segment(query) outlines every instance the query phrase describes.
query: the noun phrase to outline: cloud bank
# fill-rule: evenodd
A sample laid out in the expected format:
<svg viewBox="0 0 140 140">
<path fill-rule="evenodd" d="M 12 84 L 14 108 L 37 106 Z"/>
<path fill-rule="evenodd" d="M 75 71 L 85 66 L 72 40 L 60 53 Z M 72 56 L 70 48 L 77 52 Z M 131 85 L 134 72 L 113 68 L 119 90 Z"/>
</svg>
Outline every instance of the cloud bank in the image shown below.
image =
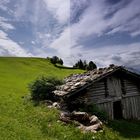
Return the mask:
<svg viewBox="0 0 140 140">
<path fill-rule="evenodd" d="M 72 65 L 76 60 L 81 59 L 93 60 L 100 66 L 105 66 L 111 63 L 133 67 L 140 69 L 139 59 L 140 45 L 140 39 L 139 41 L 140 33 L 140 0 L 120 0 L 116 1 L 112 0 L 41 0 L 43 1 L 37 0 L 14 0 L 12 1 L 8 0 L 4 0 L 0 2 L 0 28 L 1 32 L 0 51 L 0 55 L 8 55 L 35 56 L 44 57 L 56 55 L 63 58 L 66 65 Z M 17 53 L 17 49 L 19 53 Z"/>
</svg>

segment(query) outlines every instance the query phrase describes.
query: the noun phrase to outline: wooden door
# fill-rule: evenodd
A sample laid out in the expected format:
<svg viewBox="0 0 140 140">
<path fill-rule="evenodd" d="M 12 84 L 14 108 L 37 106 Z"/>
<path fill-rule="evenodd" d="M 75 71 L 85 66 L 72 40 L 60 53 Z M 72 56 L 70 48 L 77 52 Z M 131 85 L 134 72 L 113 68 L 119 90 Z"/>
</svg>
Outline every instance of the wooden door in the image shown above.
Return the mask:
<svg viewBox="0 0 140 140">
<path fill-rule="evenodd" d="M 114 119 L 122 119 L 123 118 L 122 115 L 122 106 L 121 101 L 115 101 L 117 102 L 113 102 L 113 113 Z"/>
</svg>

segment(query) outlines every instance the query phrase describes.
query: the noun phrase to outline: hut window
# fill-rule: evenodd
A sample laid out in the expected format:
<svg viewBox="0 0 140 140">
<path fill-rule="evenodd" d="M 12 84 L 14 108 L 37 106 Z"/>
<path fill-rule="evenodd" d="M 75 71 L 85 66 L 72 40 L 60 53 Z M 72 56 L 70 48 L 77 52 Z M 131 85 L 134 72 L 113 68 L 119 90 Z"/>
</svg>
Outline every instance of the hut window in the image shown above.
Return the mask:
<svg viewBox="0 0 140 140">
<path fill-rule="evenodd" d="M 121 86 L 122 94 L 124 94 L 125 96 L 126 93 L 124 81 L 125 80 L 121 79 Z"/>
<path fill-rule="evenodd" d="M 109 94 L 107 84 L 107 79 L 104 80 L 105 92 L 105 97 L 108 97 Z"/>
</svg>

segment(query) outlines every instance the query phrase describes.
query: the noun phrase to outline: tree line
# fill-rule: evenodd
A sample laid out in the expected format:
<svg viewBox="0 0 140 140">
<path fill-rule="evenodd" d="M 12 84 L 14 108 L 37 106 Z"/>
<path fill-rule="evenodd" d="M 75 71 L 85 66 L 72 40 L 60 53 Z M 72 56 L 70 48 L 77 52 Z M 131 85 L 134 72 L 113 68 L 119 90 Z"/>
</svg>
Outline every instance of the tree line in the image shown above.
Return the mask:
<svg viewBox="0 0 140 140">
<path fill-rule="evenodd" d="M 97 68 L 96 64 L 92 61 L 91 60 L 88 64 L 85 59 L 83 62 L 81 59 L 73 65 L 73 68 L 76 68 L 84 70 L 92 70 Z"/>
<path fill-rule="evenodd" d="M 60 58 L 56 56 L 52 56 L 54 57 L 49 58 L 51 57 L 47 57 L 48 61 L 49 59 L 51 63 L 55 65 L 56 64 L 64 65 L 63 64 L 63 60 Z"/>
<path fill-rule="evenodd" d="M 73 65 L 73 69 L 74 68 L 85 70 L 93 70 L 97 68 L 97 66 L 93 61 L 89 61 L 89 62 L 88 64 L 86 60 L 82 61 L 81 59 L 79 60 Z M 52 56 L 54 57 L 49 58 L 51 57 L 47 57 L 48 61 L 49 59 L 51 63 L 55 65 L 58 64 L 63 65 L 63 60 L 57 56 Z"/>
</svg>

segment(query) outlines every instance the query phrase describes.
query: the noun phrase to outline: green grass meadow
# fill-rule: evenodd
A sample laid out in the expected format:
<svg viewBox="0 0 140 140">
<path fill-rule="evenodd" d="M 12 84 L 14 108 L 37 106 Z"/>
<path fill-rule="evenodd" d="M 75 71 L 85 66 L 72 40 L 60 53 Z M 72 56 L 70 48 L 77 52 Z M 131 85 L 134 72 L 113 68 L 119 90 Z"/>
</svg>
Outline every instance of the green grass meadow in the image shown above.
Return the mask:
<svg viewBox="0 0 140 140">
<path fill-rule="evenodd" d="M 81 73 L 81 70 L 69 69 L 65 69 L 56 67 L 49 62 L 45 59 L 39 58 L 24 58 L 0 57 L 0 140 L 93 140 L 91 139 L 100 140 L 140 140 L 140 122 L 118 121 L 114 121 L 109 123 L 108 125 L 104 126 L 104 131 L 96 134 L 87 133 L 85 134 L 81 132 L 72 125 L 66 125 L 59 121 L 58 120 L 59 115 L 59 111 L 54 109 L 50 109 L 43 105 L 36 106 L 28 99 L 29 95 L 28 86 L 29 83 L 34 80 L 38 77 L 43 75 L 48 76 L 55 76 L 59 78 L 63 78 L 73 73 Z"/>
</svg>

